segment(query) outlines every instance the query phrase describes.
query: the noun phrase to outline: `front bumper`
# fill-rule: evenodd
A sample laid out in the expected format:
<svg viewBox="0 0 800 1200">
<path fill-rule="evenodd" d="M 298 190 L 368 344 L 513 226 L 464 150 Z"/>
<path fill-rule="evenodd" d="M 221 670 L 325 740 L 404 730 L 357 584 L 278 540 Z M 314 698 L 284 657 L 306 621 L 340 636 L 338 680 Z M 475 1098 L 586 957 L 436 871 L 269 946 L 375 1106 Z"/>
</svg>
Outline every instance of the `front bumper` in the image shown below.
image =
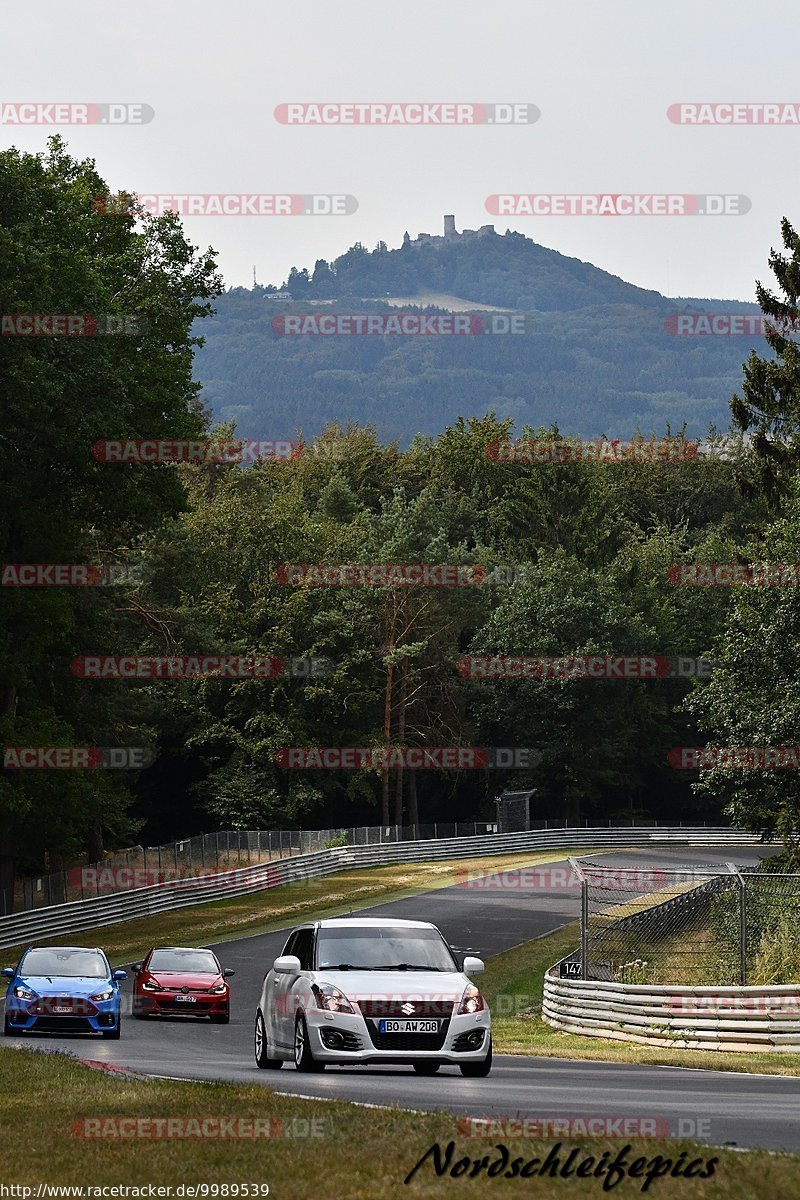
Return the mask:
<svg viewBox="0 0 800 1200">
<path fill-rule="evenodd" d="M 422 1061 L 456 1064 L 482 1061 L 487 1055 L 490 1042 L 491 1020 L 488 1010 L 473 1014 L 453 1015 L 440 1021 L 438 1034 L 379 1033 L 377 1017 L 365 1017 L 360 1012 L 352 1014 L 327 1012 L 317 1009 L 306 1009 L 305 1014 L 312 1053 L 315 1059 L 333 1064 L 384 1063 L 410 1063 Z"/>
<path fill-rule="evenodd" d="M 5 1004 L 5 1014 L 10 1028 L 25 1032 L 51 1032 L 62 1033 L 73 1032 L 98 1033 L 116 1028 L 119 1022 L 120 1002 L 118 995 L 107 1001 L 95 1001 L 81 997 L 74 997 L 69 1000 L 59 997 L 40 997 L 32 1001 L 24 1001 L 7 993 Z"/>
<path fill-rule="evenodd" d="M 178 999 L 183 993 L 169 992 L 133 992 L 133 1016 L 163 1015 L 196 1017 L 203 1016 L 223 1016 L 229 1014 L 230 993 L 213 994 L 198 992 L 189 993 L 194 999 Z"/>
</svg>

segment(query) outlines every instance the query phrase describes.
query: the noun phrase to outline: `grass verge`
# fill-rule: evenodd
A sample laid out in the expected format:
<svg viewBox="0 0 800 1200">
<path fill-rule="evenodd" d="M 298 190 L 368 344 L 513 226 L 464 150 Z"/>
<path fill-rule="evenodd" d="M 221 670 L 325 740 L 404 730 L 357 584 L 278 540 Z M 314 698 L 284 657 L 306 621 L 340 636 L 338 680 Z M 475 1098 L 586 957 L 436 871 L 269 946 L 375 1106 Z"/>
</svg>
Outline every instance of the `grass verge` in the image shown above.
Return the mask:
<svg viewBox="0 0 800 1200">
<path fill-rule="evenodd" d="M 3 1129 L 3 1183 L 30 1186 L 35 1197 L 37 1184 L 145 1188 L 151 1184 L 174 1189 L 180 1185 L 217 1185 L 216 1196 L 235 1196 L 232 1185 L 269 1184 L 269 1194 L 277 1200 L 303 1200 L 317 1193 L 349 1200 L 394 1200 L 399 1195 L 424 1198 L 521 1195 L 537 1200 L 604 1194 L 603 1179 L 533 1175 L 524 1179 L 436 1176 L 429 1158 L 405 1188 L 402 1181 L 432 1145 L 455 1142 L 452 1164 L 461 1158 L 498 1160 L 497 1141 L 507 1144 L 511 1158 L 544 1160 L 557 1143 L 540 1139 L 467 1138 L 459 1131 L 456 1116 L 359 1107 L 343 1102 L 317 1102 L 276 1095 L 265 1087 L 147 1080 L 95 1071 L 68 1057 L 6 1047 L 0 1048 L 0 1123 Z M 627 1149 L 627 1161 L 660 1155 L 676 1166 L 697 1159 L 716 1159 L 712 1178 L 660 1178 L 644 1194 L 686 1200 L 745 1200 L 767 1195 L 776 1200 L 796 1200 L 800 1186 L 800 1156 L 755 1151 L 745 1154 L 674 1141 L 638 1139 Z M 101 1120 L 95 1130 L 108 1133 L 108 1118 L 207 1120 L 235 1121 L 272 1118 L 271 1137 L 231 1137 L 147 1138 L 139 1136 L 85 1138 L 83 1120 Z M 556 1151 L 562 1165 L 573 1147 L 578 1150 L 574 1165 L 591 1155 L 596 1164 L 606 1150 L 610 1160 L 628 1144 L 623 1140 L 572 1139 Z M 646 1178 L 625 1178 L 612 1190 L 615 1197 L 641 1196 Z"/>
</svg>

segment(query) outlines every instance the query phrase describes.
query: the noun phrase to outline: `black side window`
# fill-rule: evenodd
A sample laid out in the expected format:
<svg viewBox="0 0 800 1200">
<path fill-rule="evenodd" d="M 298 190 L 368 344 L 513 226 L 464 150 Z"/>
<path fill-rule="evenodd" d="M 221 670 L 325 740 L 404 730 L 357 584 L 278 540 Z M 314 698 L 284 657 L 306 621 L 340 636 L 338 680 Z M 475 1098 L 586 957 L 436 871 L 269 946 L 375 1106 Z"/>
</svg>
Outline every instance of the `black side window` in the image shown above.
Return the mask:
<svg viewBox="0 0 800 1200">
<path fill-rule="evenodd" d="M 294 951 L 300 961 L 301 967 L 304 971 L 312 969 L 313 936 L 313 929 L 305 929 L 298 932 L 296 945 Z"/>
<path fill-rule="evenodd" d="M 296 946 L 298 937 L 300 936 L 298 932 L 293 932 L 289 937 L 282 951 L 282 955 L 292 955 L 296 954 Z"/>
</svg>

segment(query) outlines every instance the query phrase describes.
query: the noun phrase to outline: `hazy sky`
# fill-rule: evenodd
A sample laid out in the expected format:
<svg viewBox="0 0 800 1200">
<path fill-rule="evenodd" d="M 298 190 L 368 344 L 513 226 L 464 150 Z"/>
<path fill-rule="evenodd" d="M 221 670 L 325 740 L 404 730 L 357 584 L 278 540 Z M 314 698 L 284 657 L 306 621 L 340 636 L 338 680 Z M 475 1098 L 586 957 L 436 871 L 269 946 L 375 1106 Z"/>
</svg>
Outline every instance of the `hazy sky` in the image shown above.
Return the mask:
<svg viewBox="0 0 800 1200">
<path fill-rule="evenodd" d="M 5 5 L 0 62 L 3 101 L 143 102 L 152 106 L 156 117 L 147 125 L 59 127 L 76 157 L 92 156 L 112 189 L 142 193 L 345 193 L 358 197 L 359 210 L 347 217 L 193 217 L 184 222 L 192 241 L 217 248 L 227 285 L 250 285 L 255 264 L 260 282 L 281 282 L 291 265 L 312 267 L 317 257 L 333 258 L 355 242 L 399 244 L 404 230 L 440 232 L 442 214 L 453 212 L 459 229 L 493 222 L 500 233 L 508 226 L 560 251 L 667 294 L 752 299 L 754 278 L 768 279 L 767 251 L 779 242 L 779 220 L 784 213 L 800 225 L 800 126 L 684 126 L 670 123 L 665 110 L 676 101 L 800 102 L 797 56 L 800 11 L 788 5 L 772 12 L 741 0 L 672 0 L 658 4 L 629 0 L 574 0 L 551 4 L 538 0 L 380 2 L 373 0 L 226 0 L 143 0 L 118 4 L 105 0 L 38 0 L 37 5 Z M 530 125 L 449 127 L 286 126 L 274 120 L 275 105 L 293 101 L 464 101 L 533 103 L 543 115 Z M 748 215 L 721 217 L 493 217 L 485 210 L 485 198 L 494 193 L 742 193 L 753 201 Z M 0 126 L 1 144 L 39 151 L 50 128 Z"/>
</svg>

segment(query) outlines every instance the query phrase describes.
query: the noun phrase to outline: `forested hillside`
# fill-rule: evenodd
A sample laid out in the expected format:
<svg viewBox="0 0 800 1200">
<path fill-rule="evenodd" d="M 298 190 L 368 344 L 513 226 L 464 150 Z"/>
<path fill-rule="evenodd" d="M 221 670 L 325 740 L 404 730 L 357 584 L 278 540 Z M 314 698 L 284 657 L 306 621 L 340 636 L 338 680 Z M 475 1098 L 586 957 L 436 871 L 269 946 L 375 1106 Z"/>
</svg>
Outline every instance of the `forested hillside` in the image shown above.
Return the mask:
<svg viewBox="0 0 800 1200">
<path fill-rule="evenodd" d="M 216 301 L 216 315 L 200 331 L 207 341 L 195 360 L 205 399 L 217 419 L 234 420 L 243 437 L 291 436 L 297 429 L 314 436 L 332 419 L 374 424 L 379 436 L 407 443 L 415 431 L 435 436 L 460 415 L 481 416 L 489 410 L 535 426 L 558 423 L 564 433 L 628 437 L 637 430 L 662 429 L 666 420 L 686 424 L 689 436 L 704 436 L 712 423 L 724 429 L 728 423 L 728 402 L 741 377 L 741 367 L 752 346 L 767 350 L 761 336 L 675 336 L 665 324 L 671 313 L 692 311 L 757 312 L 757 306 L 728 301 L 673 299 L 631 285 L 595 267 L 539 245 L 520 234 L 511 232 L 461 242 L 436 241 L 389 251 L 383 244 L 370 253 L 358 244 L 331 264 L 319 259 L 312 271 L 294 269 L 278 288 L 291 294 L 291 302 L 269 298 L 276 288 L 230 289 Z M 465 336 L 283 335 L 279 318 L 286 314 L 392 312 L 386 297 L 416 298 L 426 312 L 434 312 L 426 297 L 443 293 L 471 302 L 525 313 L 524 333 Z"/>
</svg>

